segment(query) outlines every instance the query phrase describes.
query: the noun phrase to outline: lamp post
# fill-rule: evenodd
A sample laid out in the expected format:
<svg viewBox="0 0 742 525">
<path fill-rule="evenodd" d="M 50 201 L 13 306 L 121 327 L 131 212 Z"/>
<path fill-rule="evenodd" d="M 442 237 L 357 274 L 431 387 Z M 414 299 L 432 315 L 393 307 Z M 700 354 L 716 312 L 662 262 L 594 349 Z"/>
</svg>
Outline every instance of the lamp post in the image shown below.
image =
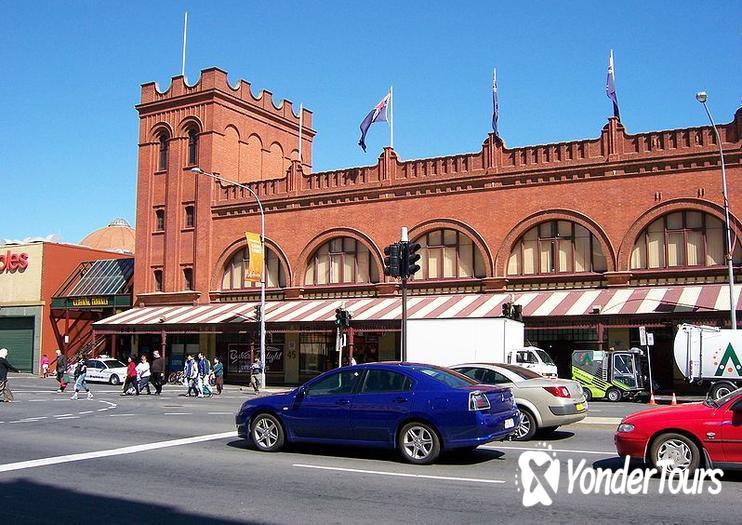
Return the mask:
<svg viewBox="0 0 742 525">
<path fill-rule="evenodd" d="M 731 327 L 733 331 L 737 329 L 736 312 L 736 303 L 734 299 L 734 285 L 733 262 L 731 235 L 731 226 L 727 190 L 725 163 L 721 139 L 717 128 L 707 105 L 708 94 L 702 91 L 696 94 L 696 99 L 703 105 L 715 135 L 719 151 L 721 162 L 722 184 L 723 203 L 725 218 L 726 252 L 728 271 Z"/>
<path fill-rule="evenodd" d="M 261 306 L 260 325 L 260 359 L 262 372 L 261 373 L 261 385 L 265 387 L 265 369 L 266 365 L 265 356 L 266 343 L 265 330 L 265 294 L 266 290 L 265 261 L 265 217 L 263 205 L 257 194 L 248 186 L 232 180 L 224 178 L 215 174 L 206 172 L 198 167 L 194 167 L 190 171 L 195 174 L 204 175 L 218 181 L 222 181 L 246 189 L 256 200 L 260 211 L 261 233 L 261 245 L 263 260 L 261 275 L 261 295 L 260 302 Z"/>
</svg>

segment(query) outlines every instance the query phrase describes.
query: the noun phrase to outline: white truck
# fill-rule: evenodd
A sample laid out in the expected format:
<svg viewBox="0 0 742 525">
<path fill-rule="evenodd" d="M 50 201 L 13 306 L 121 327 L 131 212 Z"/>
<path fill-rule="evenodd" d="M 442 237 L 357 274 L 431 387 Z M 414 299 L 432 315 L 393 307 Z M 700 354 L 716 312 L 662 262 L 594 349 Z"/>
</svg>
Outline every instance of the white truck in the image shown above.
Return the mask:
<svg viewBox="0 0 742 525">
<path fill-rule="evenodd" d="M 546 377 L 557 377 L 557 367 L 546 352 L 539 348 L 524 345 L 524 323 L 505 318 L 450 319 L 412 319 L 407 321 L 407 361 L 447 366 L 464 363 L 504 363 L 513 364 L 527 368 Z"/>
<path fill-rule="evenodd" d="M 683 324 L 678 327 L 674 342 L 674 357 L 677 366 L 686 379 L 692 383 L 708 386 L 708 395 L 713 399 L 717 399 L 738 388 L 742 387 L 742 330 L 729 330 L 712 327 Z"/>
</svg>

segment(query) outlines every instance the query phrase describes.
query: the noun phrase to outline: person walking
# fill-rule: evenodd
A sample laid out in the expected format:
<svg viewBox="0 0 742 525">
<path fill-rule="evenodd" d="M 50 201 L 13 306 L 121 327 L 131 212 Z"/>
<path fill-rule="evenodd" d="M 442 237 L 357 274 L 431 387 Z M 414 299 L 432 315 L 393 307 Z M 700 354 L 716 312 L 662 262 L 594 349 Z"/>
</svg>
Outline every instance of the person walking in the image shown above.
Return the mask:
<svg viewBox="0 0 742 525">
<path fill-rule="evenodd" d="M 55 362 L 56 366 L 56 378 L 59 384 L 58 393 L 63 393 L 67 385 L 65 379 L 67 364 L 67 360 L 65 356 L 58 348 L 55 352 L 57 357 Z"/>
<path fill-rule="evenodd" d="M 8 350 L 5 348 L 0 348 L 0 401 L 9 403 L 14 401 L 14 397 L 8 385 L 8 380 L 7 375 L 9 371 L 14 372 L 20 372 L 7 360 Z"/>
<path fill-rule="evenodd" d="M 41 364 L 42 376 L 43 378 L 47 378 L 49 373 L 49 360 L 46 354 L 43 354 L 40 363 Z"/>
<path fill-rule="evenodd" d="M 218 357 L 214 358 L 213 372 L 215 379 L 215 384 L 217 392 L 217 395 L 221 395 L 223 389 L 224 379 L 224 370 L 223 365 L 220 361 Z"/>
<path fill-rule="evenodd" d="M 153 353 L 153 360 L 150 367 L 151 374 L 150 379 L 152 383 L 155 388 L 155 395 L 161 395 L 162 387 L 164 376 L 164 365 L 162 357 L 160 355 L 159 351 L 155 350 Z"/>
<path fill-rule="evenodd" d="M 133 386 L 138 397 L 140 395 L 137 373 L 136 365 L 132 356 L 129 356 L 127 360 L 128 360 L 127 369 L 127 376 L 123 386 L 121 396 L 129 395 L 128 392 L 129 388 Z"/>
<path fill-rule="evenodd" d="M 251 375 L 250 382 L 256 394 L 258 393 L 261 387 L 261 383 L 262 365 L 259 359 L 260 358 L 256 358 L 251 366 Z"/>
<path fill-rule="evenodd" d="M 208 384 L 210 372 L 210 366 L 209 362 L 202 353 L 198 353 L 198 386 L 200 393 L 199 397 L 203 397 L 208 391 L 210 394 L 210 389 Z"/>
<path fill-rule="evenodd" d="M 184 377 L 188 385 L 187 396 L 190 397 L 192 391 L 195 396 L 199 396 L 200 393 L 198 389 L 198 367 L 192 355 L 189 355 L 187 358 L 184 369 Z"/>
<path fill-rule="evenodd" d="M 78 399 L 79 391 L 83 388 L 87 394 L 87 398 L 92 400 L 93 396 L 86 382 L 87 367 L 84 360 L 82 358 L 77 364 L 74 371 L 74 376 L 75 382 L 74 393 L 71 399 L 76 400 Z"/>
<path fill-rule="evenodd" d="M 136 370 L 139 378 L 139 392 L 143 391 L 146 387 L 147 395 L 151 395 L 151 390 L 149 385 L 151 373 L 150 369 L 150 365 L 147 360 L 147 355 L 142 355 L 140 359 L 140 363 L 136 366 Z"/>
</svg>

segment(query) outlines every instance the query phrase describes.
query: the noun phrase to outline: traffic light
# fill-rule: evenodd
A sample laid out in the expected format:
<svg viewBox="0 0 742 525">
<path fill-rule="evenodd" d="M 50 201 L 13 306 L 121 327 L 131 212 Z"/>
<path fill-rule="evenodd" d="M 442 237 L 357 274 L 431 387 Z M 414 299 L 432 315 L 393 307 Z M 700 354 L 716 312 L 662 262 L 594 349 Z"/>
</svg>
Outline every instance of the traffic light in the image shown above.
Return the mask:
<svg viewBox="0 0 742 525">
<path fill-rule="evenodd" d="M 401 273 L 401 243 L 394 243 L 384 248 L 384 274 L 394 277 L 400 277 Z"/>
<path fill-rule="evenodd" d="M 349 311 L 342 308 L 337 308 L 335 312 L 336 314 L 336 318 L 335 322 L 337 327 L 348 328 L 350 327 L 350 320 L 352 319 L 352 315 Z"/>
<path fill-rule="evenodd" d="M 502 304 L 502 316 L 506 318 L 512 318 L 512 307 L 513 305 L 509 302 Z"/>
<path fill-rule="evenodd" d="M 257 304 L 254 308 L 254 316 L 255 320 L 259 322 L 261 321 L 262 313 L 261 305 Z"/>
<path fill-rule="evenodd" d="M 516 321 L 523 322 L 522 307 L 523 309 L 522 305 L 518 304 L 514 304 L 512 307 L 512 319 Z"/>
<path fill-rule="evenodd" d="M 414 275 L 418 271 L 420 270 L 420 266 L 416 263 L 420 260 L 421 256 L 418 252 L 421 248 L 421 244 L 416 242 L 404 242 L 402 246 L 401 267 L 400 273 L 402 278 L 408 278 Z"/>
</svg>

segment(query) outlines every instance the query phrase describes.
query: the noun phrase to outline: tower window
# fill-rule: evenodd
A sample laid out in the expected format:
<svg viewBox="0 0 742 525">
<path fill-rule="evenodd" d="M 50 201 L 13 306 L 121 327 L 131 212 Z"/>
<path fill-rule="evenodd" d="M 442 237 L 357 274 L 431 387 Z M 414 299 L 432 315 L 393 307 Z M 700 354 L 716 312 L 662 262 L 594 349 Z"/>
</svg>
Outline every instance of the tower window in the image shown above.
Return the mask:
<svg viewBox="0 0 742 525">
<path fill-rule="evenodd" d="M 162 171 L 167 169 L 168 159 L 168 152 L 169 138 L 168 134 L 163 132 L 159 136 L 159 153 L 158 170 Z"/>
<path fill-rule="evenodd" d="M 185 228 L 194 228 L 194 215 L 195 211 L 193 205 L 189 205 L 185 207 Z"/>
<path fill-rule="evenodd" d="M 154 270 L 153 275 L 154 273 L 154 279 L 155 291 L 158 292 L 162 292 L 163 290 L 163 274 L 162 270 L 158 269 L 159 270 Z"/>
<path fill-rule="evenodd" d="M 188 132 L 188 165 L 196 165 L 198 158 L 198 130 L 195 128 L 191 128 Z"/>
<path fill-rule="evenodd" d="M 183 268 L 184 284 L 184 288 L 189 291 L 193 289 L 193 272 L 192 268 Z"/>
<path fill-rule="evenodd" d="M 159 209 L 155 211 L 156 216 L 155 219 L 155 231 L 160 232 L 165 231 L 165 213 L 164 209 Z"/>
</svg>

